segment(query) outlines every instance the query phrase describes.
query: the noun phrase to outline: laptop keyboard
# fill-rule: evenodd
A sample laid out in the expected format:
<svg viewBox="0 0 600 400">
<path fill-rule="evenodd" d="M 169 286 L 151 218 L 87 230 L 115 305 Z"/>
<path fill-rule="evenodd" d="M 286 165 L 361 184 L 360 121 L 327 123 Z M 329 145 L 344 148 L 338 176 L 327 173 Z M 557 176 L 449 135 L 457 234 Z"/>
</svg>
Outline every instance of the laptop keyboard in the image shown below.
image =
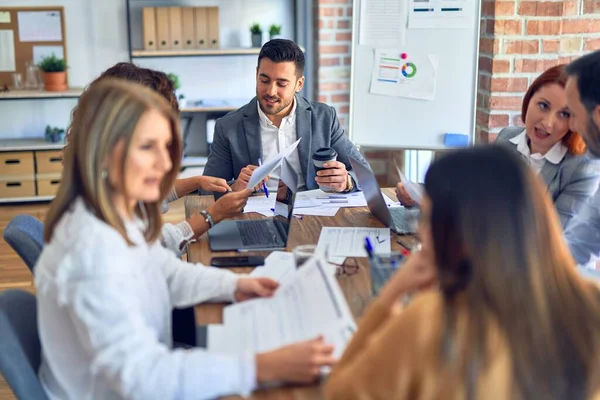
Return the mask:
<svg viewBox="0 0 600 400">
<path fill-rule="evenodd" d="M 408 209 L 401 207 L 395 208 L 389 208 L 397 233 L 410 234 L 415 233 L 418 223 L 419 209 Z"/>
<path fill-rule="evenodd" d="M 245 221 L 237 223 L 243 245 L 252 247 L 257 246 L 270 246 L 283 245 L 283 242 L 280 237 L 277 229 L 271 220 L 260 220 L 256 221 Z"/>
</svg>

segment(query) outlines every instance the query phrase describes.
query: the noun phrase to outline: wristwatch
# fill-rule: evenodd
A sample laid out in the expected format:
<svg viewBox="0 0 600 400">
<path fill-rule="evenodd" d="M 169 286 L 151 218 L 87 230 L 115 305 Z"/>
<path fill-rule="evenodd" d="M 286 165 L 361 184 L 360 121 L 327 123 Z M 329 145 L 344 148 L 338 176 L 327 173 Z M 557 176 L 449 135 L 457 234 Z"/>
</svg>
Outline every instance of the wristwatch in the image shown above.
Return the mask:
<svg viewBox="0 0 600 400">
<path fill-rule="evenodd" d="M 209 228 L 212 228 L 215 224 L 213 219 L 210 213 L 207 212 L 209 211 L 203 210 L 199 212 L 201 213 L 200 214 L 204 216 L 205 218 L 206 223 L 209 225 Z"/>
<path fill-rule="evenodd" d="M 350 174 L 347 174 L 347 180 L 346 187 L 344 191 L 344 192 L 348 192 L 352 191 L 354 187 L 354 183 L 352 178 Z"/>
</svg>

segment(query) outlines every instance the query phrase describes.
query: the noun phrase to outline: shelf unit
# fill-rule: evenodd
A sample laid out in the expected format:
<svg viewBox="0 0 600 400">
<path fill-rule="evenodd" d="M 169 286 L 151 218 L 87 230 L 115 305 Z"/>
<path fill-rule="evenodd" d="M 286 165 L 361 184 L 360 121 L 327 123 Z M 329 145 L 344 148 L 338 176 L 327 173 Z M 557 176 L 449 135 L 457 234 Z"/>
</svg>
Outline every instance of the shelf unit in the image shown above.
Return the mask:
<svg viewBox="0 0 600 400">
<path fill-rule="evenodd" d="M 63 92 L 51 92 L 40 90 L 12 90 L 0 92 L 0 100 L 19 100 L 42 99 L 69 99 L 78 98 L 84 90 L 83 88 L 69 88 Z"/>
<path fill-rule="evenodd" d="M 222 49 L 209 49 L 187 50 L 131 50 L 131 58 L 146 58 L 169 57 L 191 57 L 214 56 L 231 56 L 254 55 L 258 55 L 260 51 L 260 48 L 226 48 Z"/>
</svg>

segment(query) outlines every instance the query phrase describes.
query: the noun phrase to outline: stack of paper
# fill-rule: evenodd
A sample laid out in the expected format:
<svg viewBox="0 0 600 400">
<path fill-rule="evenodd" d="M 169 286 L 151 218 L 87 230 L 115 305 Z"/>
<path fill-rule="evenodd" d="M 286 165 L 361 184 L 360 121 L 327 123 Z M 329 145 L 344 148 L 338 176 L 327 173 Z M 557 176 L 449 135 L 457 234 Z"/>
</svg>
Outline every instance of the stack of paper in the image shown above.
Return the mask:
<svg viewBox="0 0 600 400">
<path fill-rule="evenodd" d="M 322 334 L 327 342 L 335 347 L 334 355 L 339 357 L 356 328 L 351 312 L 335 277 L 329 273 L 325 262 L 317 258 L 312 258 L 293 274 L 292 278 L 283 283 L 272 298 L 260 298 L 225 307 L 223 325 L 211 325 L 208 329 L 208 351 L 215 352 L 237 354 L 250 351 L 255 353 L 273 350 L 292 343 L 313 339 Z"/>
</svg>

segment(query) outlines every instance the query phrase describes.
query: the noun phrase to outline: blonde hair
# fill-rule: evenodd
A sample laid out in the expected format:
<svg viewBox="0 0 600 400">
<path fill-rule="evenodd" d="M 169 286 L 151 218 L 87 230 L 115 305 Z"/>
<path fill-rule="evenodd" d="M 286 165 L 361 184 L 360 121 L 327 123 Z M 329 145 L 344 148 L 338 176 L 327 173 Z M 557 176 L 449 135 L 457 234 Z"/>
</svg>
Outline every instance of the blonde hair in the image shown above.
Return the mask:
<svg viewBox="0 0 600 400">
<path fill-rule="evenodd" d="M 91 85 L 80 98 L 77 107 L 78 111 L 72 122 L 72 128 L 77 134 L 70 136 L 70 142 L 64 152 L 64 172 L 57 194 L 49 209 L 46 219 L 44 239 L 48 243 L 58 222 L 76 198 L 80 197 L 95 216 L 118 231 L 128 243 L 132 244 L 127 235 L 124 224 L 111 199 L 113 189 L 103 175 L 109 155 L 113 153 L 117 145 L 122 143 L 124 147 L 123 155 L 119 165 L 121 176 L 125 177 L 125 167 L 133 134 L 142 116 L 151 110 L 156 110 L 169 120 L 172 136 L 172 143 L 169 150 L 172 167 L 164 176 L 160 190 L 162 200 L 173 185 L 179 170 L 181 160 L 182 144 L 178 117 L 166 100 L 151 90 L 139 84 L 113 79 L 105 79 Z M 144 234 L 145 238 L 148 242 L 156 240 L 160 235 L 162 225 L 160 201 L 139 203 L 136 207 L 136 215 L 147 215 L 148 221 Z M 126 183 L 123 178 L 119 190 L 126 195 Z"/>
</svg>

